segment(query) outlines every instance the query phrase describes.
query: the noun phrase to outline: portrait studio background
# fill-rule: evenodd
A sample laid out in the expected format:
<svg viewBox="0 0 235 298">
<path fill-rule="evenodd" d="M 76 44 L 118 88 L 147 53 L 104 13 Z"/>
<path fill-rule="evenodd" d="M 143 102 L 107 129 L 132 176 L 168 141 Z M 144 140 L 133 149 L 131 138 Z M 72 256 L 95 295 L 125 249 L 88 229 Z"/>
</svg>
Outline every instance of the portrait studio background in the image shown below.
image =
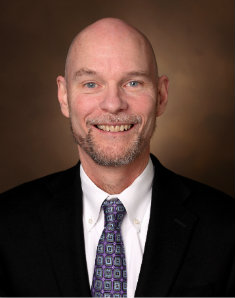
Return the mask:
<svg viewBox="0 0 235 298">
<path fill-rule="evenodd" d="M 57 100 L 56 75 L 63 74 L 65 58 L 69 44 L 76 33 L 89 24 L 100 18 L 109 16 L 121 18 L 138 28 L 146 34 L 152 43 L 158 59 L 159 73 L 168 75 L 170 80 L 169 99 L 167 111 L 158 120 L 157 128 L 151 144 L 152 151 L 163 164 L 174 171 L 215 187 L 233 196 L 233 164 L 234 160 L 233 101 L 233 0 L 146 0 L 121 0 L 117 1 L 95 0 L 90 1 L 68 0 L 14 0 L 0 1 L 0 21 L 1 43 L 0 53 L 1 69 L 0 130 L 1 136 L 0 157 L 0 192 L 26 181 L 57 171 L 65 169 L 75 164 L 78 160 L 77 151 L 70 133 L 68 121 L 61 115 Z"/>
</svg>

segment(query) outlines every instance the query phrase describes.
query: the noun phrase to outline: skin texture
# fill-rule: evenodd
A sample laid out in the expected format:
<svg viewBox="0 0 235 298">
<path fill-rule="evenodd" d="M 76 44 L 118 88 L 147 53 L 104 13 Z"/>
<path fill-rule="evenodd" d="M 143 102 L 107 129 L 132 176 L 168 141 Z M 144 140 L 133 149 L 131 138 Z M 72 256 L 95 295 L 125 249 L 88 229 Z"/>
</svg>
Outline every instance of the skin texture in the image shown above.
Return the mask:
<svg viewBox="0 0 235 298">
<path fill-rule="evenodd" d="M 149 42 L 143 34 L 119 19 L 107 18 L 98 21 L 87 27 L 76 36 L 70 47 L 66 61 L 65 72 L 65 77 L 59 76 L 57 80 L 58 88 L 58 97 L 63 115 L 70 119 L 73 135 L 78 147 L 79 156 L 85 172 L 98 187 L 111 194 L 118 194 L 127 187 L 139 176 L 146 166 L 149 158 L 150 148 L 150 140 L 156 125 L 156 117 L 161 115 L 164 111 L 167 103 L 168 83 L 168 78 L 164 76 L 158 77 L 157 66 L 153 50 Z M 132 125 L 130 130 L 116 132 L 102 130 L 107 126 L 112 130 L 123 125 Z"/>
</svg>

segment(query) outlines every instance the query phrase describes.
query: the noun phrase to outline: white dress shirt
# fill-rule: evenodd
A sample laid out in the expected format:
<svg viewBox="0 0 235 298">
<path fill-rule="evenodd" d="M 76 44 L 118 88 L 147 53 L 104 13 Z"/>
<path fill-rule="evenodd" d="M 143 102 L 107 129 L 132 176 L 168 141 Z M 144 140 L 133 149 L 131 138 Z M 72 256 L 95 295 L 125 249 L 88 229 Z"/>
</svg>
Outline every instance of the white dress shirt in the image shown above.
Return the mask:
<svg viewBox="0 0 235 298">
<path fill-rule="evenodd" d="M 148 164 L 142 173 L 134 181 L 129 187 L 119 194 L 115 195 L 111 195 L 98 188 L 90 179 L 86 174 L 81 164 L 80 172 L 83 195 L 83 221 L 86 259 L 90 286 L 92 285 L 97 245 L 104 227 L 104 213 L 101 207 L 102 203 L 106 199 L 118 198 L 126 208 L 127 213 L 123 220 L 121 227 L 121 233 L 125 248 L 126 263 L 127 271 L 127 293 L 128 297 L 134 297 L 143 256 L 150 215 L 150 211 L 152 192 L 152 184 L 154 173 L 154 167 L 150 158 Z"/>
</svg>

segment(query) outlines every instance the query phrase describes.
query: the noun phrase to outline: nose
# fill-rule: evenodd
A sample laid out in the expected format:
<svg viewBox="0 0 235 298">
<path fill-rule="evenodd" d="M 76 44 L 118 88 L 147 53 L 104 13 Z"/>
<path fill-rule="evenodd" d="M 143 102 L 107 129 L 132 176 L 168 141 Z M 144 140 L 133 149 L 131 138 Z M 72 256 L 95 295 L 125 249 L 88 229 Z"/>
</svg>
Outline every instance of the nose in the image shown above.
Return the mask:
<svg viewBox="0 0 235 298">
<path fill-rule="evenodd" d="M 114 85 L 110 85 L 106 88 L 105 93 L 100 103 L 100 107 L 103 111 L 108 112 L 113 114 L 117 114 L 117 113 L 125 110 L 128 108 L 128 104 L 121 91 L 118 86 Z"/>
</svg>

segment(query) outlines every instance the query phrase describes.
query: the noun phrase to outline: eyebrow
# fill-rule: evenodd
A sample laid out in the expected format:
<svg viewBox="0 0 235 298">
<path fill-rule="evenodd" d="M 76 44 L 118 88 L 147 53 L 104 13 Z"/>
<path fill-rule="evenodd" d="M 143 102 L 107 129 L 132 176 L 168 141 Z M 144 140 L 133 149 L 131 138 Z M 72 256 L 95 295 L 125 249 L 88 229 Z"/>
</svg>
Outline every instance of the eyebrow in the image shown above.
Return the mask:
<svg viewBox="0 0 235 298">
<path fill-rule="evenodd" d="M 127 71 L 126 76 L 140 76 L 149 77 L 149 73 L 145 71 L 140 71 L 142 70 L 138 71 L 134 71 L 128 72 Z"/>
<path fill-rule="evenodd" d="M 76 78 L 84 75 L 95 75 L 98 73 L 95 71 L 90 69 L 84 68 L 83 68 L 79 69 L 79 70 L 75 72 L 74 76 L 75 80 Z"/>
<path fill-rule="evenodd" d="M 75 80 L 78 76 L 79 77 L 86 75 L 95 75 L 99 74 L 95 71 L 87 68 L 83 68 L 79 69 L 79 70 L 75 72 L 74 76 Z M 149 73 L 145 71 L 139 70 L 141 71 L 132 71 L 125 73 L 125 76 L 140 76 L 149 77 Z"/>
</svg>

